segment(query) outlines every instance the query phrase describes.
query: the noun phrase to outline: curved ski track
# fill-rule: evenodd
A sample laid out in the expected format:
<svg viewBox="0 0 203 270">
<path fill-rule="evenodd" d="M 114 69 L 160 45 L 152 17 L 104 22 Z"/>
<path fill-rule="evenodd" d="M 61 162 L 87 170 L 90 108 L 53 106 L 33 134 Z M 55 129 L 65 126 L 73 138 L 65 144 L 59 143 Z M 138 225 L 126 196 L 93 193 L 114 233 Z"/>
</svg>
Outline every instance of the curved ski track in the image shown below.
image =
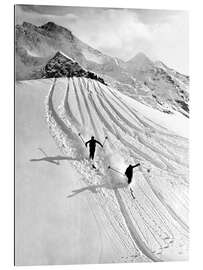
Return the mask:
<svg viewBox="0 0 203 270">
<path fill-rule="evenodd" d="M 84 78 L 63 78 L 67 85 L 65 96 L 58 110 L 53 107 L 54 92 L 57 87 L 57 80 L 53 79 L 53 84 L 45 101 L 46 118 L 50 132 L 60 150 L 65 154 L 73 158 L 72 165 L 80 172 L 84 185 L 88 186 L 91 192 L 95 186 L 94 192 L 88 195 L 93 200 L 96 208 L 100 209 L 100 222 L 103 226 L 107 238 L 111 240 L 115 257 L 115 263 L 123 259 L 133 261 L 162 261 L 183 259 L 187 258 L 188 233 L 189 229 L 187 225 L 188 211 L 188 173 L 187 154 L 188 140 L 173 133 L 143 116 L 133 108 L 121 100 L 117 95 L 115 90 L 105 86 L 96 81 Z M 133 191 L 136 199 L 133 200 L 126 185 L 118 186 L 126 180 L 107 169 L 108 165 L 115 164 L 116 160 L 114 153 L 123 167 L 132 162 L 140 161 L 142 165 L 140 171 L 135 172 Z M 86 141 L 91 135 L 95 135 L 96 139 L 103 141 L 104 137 L 108 135 L 104 150 L 98 148 L 96 155 L 96 165 L 101 169 L 95 171 L 87 159 L 87 152 L 78 135 L 79 131 Z M 185 254 L 181 251 L 183 246 L 185 247 Z M 146 172 L 149 167 L 151 172 Z"/>
</svg>

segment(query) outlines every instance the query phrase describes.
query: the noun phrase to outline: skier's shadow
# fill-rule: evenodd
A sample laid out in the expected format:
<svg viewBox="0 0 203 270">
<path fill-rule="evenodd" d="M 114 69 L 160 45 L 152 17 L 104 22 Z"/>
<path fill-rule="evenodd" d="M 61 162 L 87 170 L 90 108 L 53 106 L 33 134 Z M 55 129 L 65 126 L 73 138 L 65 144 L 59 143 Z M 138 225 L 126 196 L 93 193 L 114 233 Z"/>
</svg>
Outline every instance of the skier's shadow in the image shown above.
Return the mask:
<svg viewBox="0 0 203 270">
<path fill-rule="evenodd" d="M 56 155 L 58 156 L 48 156 L 41 158 L 34 159 L 30 159 L 31 162 L 44 161 L 46 161 L 52 163 L 56 165 L 60 165 L 60 161 L 64 160 L 68 160 L 68 161 L 72 160 L 76 160 L 75 158 L 64 156 Z"/>
<path fill-rule="evenodd" d="M 30 160 L 31 162 L 46 161 L 52 163 L 56 165 L 60 165 L 60 161 L 65 160 L 71 161 L 72 160 L 76 160 L 76 158 L 73 158 L 71 157 L 58 155 L 54 156 L 47 156 L 47 154 L 45 152 L 42 148 L 38 148 L 42 153 L 45 156 L 41 158 L 31 159 Z"/>
<path fill-rule="evenodd" d="M 89 191 L 93 193 L 97 193 L 102 188 L 114 190 L 126 188 L 129 185 L 126 183 L 119 183 L 115 185 L 110 184 L 106 184 L 105 182 L 105 184 L 89 185 L 83 188 L 78 189 L 74 190 L 73 190 L 71 194 L 66 197 L 69 198 L 70 198 L 75 196 L 85 191 Z"/>
</svg>

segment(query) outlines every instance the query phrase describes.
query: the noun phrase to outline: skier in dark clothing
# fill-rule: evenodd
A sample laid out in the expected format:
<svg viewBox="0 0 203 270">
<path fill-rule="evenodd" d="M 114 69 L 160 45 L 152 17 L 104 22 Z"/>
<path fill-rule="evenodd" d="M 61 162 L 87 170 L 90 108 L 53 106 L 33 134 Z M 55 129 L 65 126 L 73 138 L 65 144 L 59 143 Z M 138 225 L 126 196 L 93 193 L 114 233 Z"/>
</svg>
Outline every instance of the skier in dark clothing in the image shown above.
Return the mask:
<svg viewBox="0 0 203 270">
<path fill-rule="evenodd" d="M 86 148 L 89 143 L 89 149 L 90 153 L 89 158 L 93 160 L 94 158 L 95 150 L 96 146 L 96 142 L 98 144 L 103 148 L 103 145 L 98 141 L 94 139 L 94 136 L 92 136 L 90 140 L 85 143 Z"/>
<path fill-rule="evenodd" d="M 128 184 L 130 184 L 132 180 L 133 174 L 133 168 L 138 167 L 136 166 L 140 166 L 140 163 L 135 164 L 137 165 L 132 165 L 130 164 L 127 168 L 125 172 L 126 177 L 127 175 L 128 180 Z"/>
<path fill-rule="evenodd" d="M 135 164 L 137 165 L 132 165 L 130 164 L 127 168 L 125 172 L 126 177 L 127 175 L 128 181 L 128 185 L 130 185 L 132 181 L 133 175 L 133 168 L 138 167 L 136 166 L 140 166 L 140 163 Z M 134 200 L 135 198 L 135 197 L 132 189 L 130 186 L 130 191 L 133 198 Z"/>
</svg>

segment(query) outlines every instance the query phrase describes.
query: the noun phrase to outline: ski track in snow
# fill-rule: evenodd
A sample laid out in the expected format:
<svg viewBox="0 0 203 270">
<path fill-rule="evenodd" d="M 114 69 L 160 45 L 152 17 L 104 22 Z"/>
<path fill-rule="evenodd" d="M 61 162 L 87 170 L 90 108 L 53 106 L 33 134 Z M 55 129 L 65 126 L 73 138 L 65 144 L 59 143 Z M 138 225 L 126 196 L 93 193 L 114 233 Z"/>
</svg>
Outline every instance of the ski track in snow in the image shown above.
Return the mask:
<svg viewBox="0 0 203 270">
<path fill-rule="evenodd" d="M 188 189 L 188 173 L 187 154 L 188 140 L 172 132 L 142 115 L 136 108 L 124 102 L 117 94 L 115 90 L 91 79 L 75 78 L 64 78 L 67 85 L 65 96 L 57 110 L 53 105 L 54 93 L 57 89 L 57 79 L 53 79 L 53 83 L 45 102 L 46 119 L 50 132 L 61 152 L 73 159 L 72 164 L 80 174 L 84 187 L 78 192 L 89 191 L 88 200 L 93 200 L 95 205 L 99 210 L 100 215 L 96 217 L 92 208 L 91 210 L 97 223 L 103 226 L 98 226 L 98 230 L 104 230 L 105 237 L 112 243 L 113 262 L 130 261 L 128 262 L 183 260 L 187 259 L 188 237 L 188 201 L 187 197 Z M 87 158 L 88 154 L 77 133 L 81 133 L 86 141 L 93 135 L 102 142 L 105 136 L 109 136 L 103 150 L 98 147 L 96 154 L 96 165 L 100 170 L 94 170 Z M 108 169 L 109 164 L 113 166 L 118 170 L 124 170 L 129 163 L 134 163 L 138 161 L 142 162 L 140 170 L 135 170 L 133 190 L 136 199 L 132 198 L 125 179 Z M 102 247 L 98 261 L 102 262 Z M 150 167 L 150 173 L 146 172 Z"/>
</svg>

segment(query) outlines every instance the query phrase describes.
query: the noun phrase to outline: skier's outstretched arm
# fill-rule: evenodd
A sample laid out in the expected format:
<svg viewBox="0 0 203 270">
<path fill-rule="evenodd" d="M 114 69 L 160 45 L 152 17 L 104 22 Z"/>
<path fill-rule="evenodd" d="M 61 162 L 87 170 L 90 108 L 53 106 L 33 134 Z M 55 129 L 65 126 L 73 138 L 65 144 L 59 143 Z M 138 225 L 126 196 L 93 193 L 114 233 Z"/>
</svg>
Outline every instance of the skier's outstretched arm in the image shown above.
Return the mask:
<svg viewBox="0 0 203 270">
<path fill-rule="evenodd" d="M 87 144 L 90 143 L 90 140 L 86 142 L 85 145 L 87 148 Z"/>
<path fill-rule="evenodd" d="M 137 165 L 131 166 L 134 168 L 141 165 L 140 164 L 140 163 L 135 164 Z"/>
<path fill-rule="evenodd" d="M 96 144 L 97 142 L 103 149 L 103 146 L 99 141 L 95 140 Z"/>
</svg>

